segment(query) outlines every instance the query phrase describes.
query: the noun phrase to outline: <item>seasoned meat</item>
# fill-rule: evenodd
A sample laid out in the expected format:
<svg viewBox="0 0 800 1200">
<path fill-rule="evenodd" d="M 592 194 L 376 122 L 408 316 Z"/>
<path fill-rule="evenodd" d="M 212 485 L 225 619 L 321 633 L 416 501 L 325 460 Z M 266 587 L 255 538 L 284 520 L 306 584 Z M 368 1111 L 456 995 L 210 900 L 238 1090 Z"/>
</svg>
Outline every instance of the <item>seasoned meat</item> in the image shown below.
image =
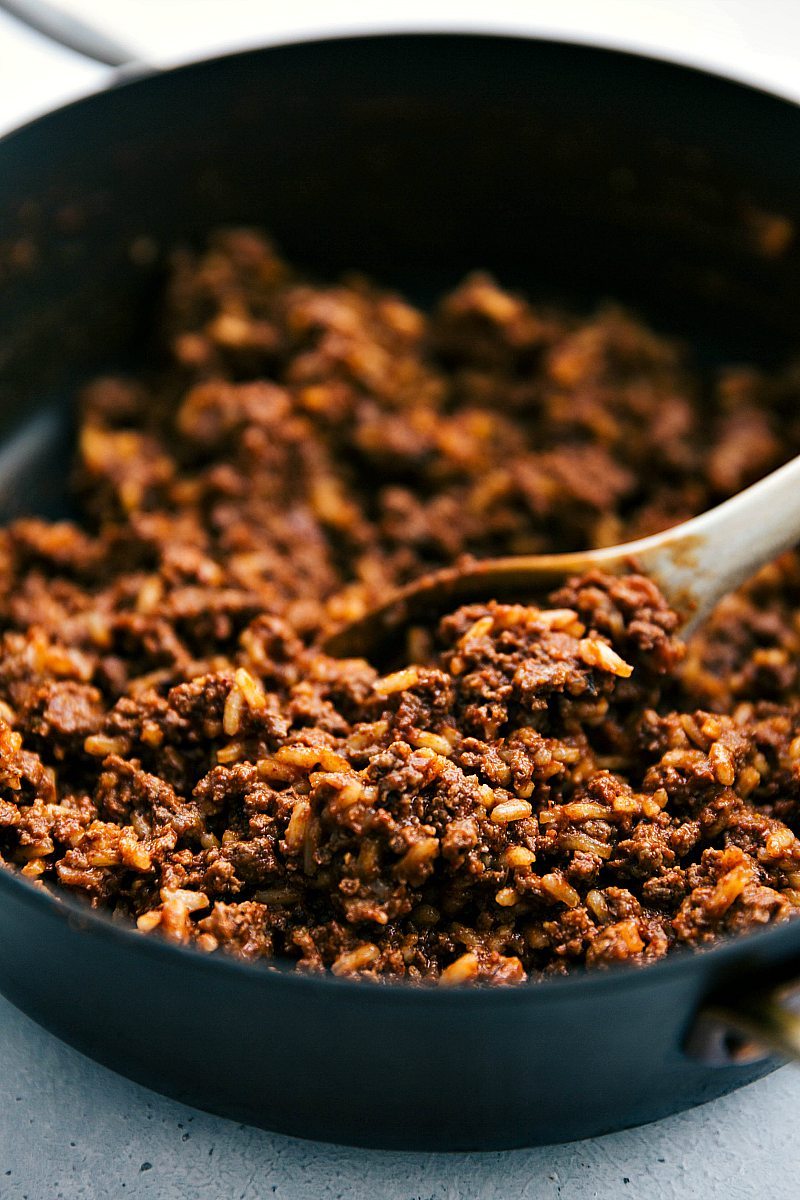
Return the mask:
<svg viewBox="0 0 800 1200">
<path fill-rule="evenodd" d="M 473 556 L 595 547 L 665 528 L 734 492 L 800 450 L 800 373 L 739 367 L 700 371 L 687 350 L 616 307 L 585 317 L 534 304 L 476 272 L 428 313 L 356 276 L 322 286 L 297 274 L 258 232 L 227 231 L 198 253 L 178 251 L 153 330 L 164 351 L 134 378 L 98 378 L 79 397 L 79 435 L 73 482 L 81 523 L 20 520 L 0 533 L 0 862 L 46 888 L 66 888 L 153 936 L 259 961 L 291 960 L 299 970 L 421 982 L 515 984 L 582 966 L 637 963 L 800 914 L 800 560 L 790 553 L 726 602 L 687 647 L 677 637 L 678 620 L 649 579 L 587 574 L 532 604 L 472 604 L 447 615 L 434 629 L 413 629 L 394 669 L 319 653 L 320 635 L 426 570 Z"/>
</svg>

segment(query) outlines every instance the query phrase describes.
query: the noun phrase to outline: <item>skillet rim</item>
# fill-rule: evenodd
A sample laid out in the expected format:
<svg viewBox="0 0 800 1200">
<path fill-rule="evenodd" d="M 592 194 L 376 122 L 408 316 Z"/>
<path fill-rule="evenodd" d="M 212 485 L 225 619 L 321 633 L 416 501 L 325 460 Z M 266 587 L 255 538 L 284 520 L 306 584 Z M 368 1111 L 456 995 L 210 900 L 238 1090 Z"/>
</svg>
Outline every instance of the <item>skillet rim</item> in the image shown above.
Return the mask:
<svg viewBox="0 0 800 1200">
<path fill-rule="evenodd" d="M 128 952 L 139 950 L 156 960 L 164 956 L 196 965 L 197 969 L 225 972 L 265 984 L 276 978 L 292 987 L 353 990 L 375 997 L 413 997 L 419 1002 L 442 1003 L 442 991 L 435 985 L 390 978 L 371 980 L 300 971 L 289 958 L 246 960 L 219 953 L 206 954 L 190 945 L 170 942 L 163 938 L 142 933 L 133 925 L 65 893 L 56 893 L 22 877 L 12 866 L 0 866 L 0 898 L 5 888 L 22 903 L 65 922 L 72 933 L 129 943 Z M 606 990 L 628 980 L 631 987 L 646 987 L 651 979 L 655 981 L 665 975 L 692 972 L 695 963 L 711 958 L 722 973 L 725 967 L 737 966 L 746 971 L 748 959 L 755 966 L 758 948 L 769 942 L 775 947 L 787 942 L 786 962 L 779 965 L 782 974 L 793 974 L 794 951 L 800 970 L 800 916 L 791 920 L 723 938 L 706 947 L 680 947 L 652 963 L 641 965 L 627 963 L 615 964 L 602 971 L 591 971 L 582 966 L 540 981 L 533 980 L 517 986 L 467 985 L 446 989 L 446 997 L 494 997 L 501 1003 L 520 1003 L 547 996 L 552 990 L 576 992 Z"/>
<path fill-rule="evenodd" d="M 646 68 L 654 66 L 665 74 L 682 75 L 697 84 L 708 83 L 741 95 L 748 94 L 800 115 L 800 98 L 787 95 L 759 83 L 658 54 L 589 41 L 578 36 L 558 38 L 532 33 L 473 28 L 461 29 L 427 30 L 410 27 L 382 31 L 346 32 L 280 40 L 263 45 L 201 56 L 163 68 L 146 63 L 135 63 L 111 70 L 107 84 L 95 87 L 67 102 L 37 114 L 0 134 L 0 148 L 42 124 L 96 103 L 102 103 L 102 98 L 127 92 L 162 79 L 248 58 L 255 59 L 273 52 L 300 51 L 309 46 L 358 45 L 407 41 L 417 43 L 490 43 L 497 46 L 503 43 L 513 46 L 529 45 L 573 52 L 589 58 L 623 61 Z"/>
</svg>

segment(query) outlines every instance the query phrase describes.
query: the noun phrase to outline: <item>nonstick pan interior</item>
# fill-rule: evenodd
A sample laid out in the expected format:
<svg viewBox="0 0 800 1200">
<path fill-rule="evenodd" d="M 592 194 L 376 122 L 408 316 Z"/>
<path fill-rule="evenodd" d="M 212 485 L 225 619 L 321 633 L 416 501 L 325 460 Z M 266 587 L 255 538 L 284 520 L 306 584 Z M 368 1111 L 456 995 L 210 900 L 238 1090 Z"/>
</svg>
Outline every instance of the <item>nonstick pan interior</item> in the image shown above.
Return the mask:
<svg viewBox="0 0 800 1200">
<path fill-rule="evenodd" d="M 800 212 L 797 113 L 790 104 L 702 73 L 607 51 L 505 38 L 432 35 L 365 38 L 292 46 L 234 56 L 134 82 L 46 117 L 4 142 L 0 154 L 0 436 L 26 429 L 26 441 L 0 462 L 0 518 L 21 510 L 59 511 L 57 480 L 67 459 L 62 433 L 40 418 L 48 405 L 61 412 L 80 377 L 155 350 L 141 345 L 142 317 L 153 296 L 164 251 L 177 240 L 198 240 L 214 225 L 255 223 L 270 230 L 289 258 L 322 277 L 357 268 L 424 301 L 477 265 L 495 272 L 503 283 L 586 307 L 610 296 L 630 304 L 658 327 L 690 336 L 709 355 L 770 359 L 791 347 L 800 320 L 798 250 L 771 256 L 759 241 L 764 221 Z"/>
</svg>

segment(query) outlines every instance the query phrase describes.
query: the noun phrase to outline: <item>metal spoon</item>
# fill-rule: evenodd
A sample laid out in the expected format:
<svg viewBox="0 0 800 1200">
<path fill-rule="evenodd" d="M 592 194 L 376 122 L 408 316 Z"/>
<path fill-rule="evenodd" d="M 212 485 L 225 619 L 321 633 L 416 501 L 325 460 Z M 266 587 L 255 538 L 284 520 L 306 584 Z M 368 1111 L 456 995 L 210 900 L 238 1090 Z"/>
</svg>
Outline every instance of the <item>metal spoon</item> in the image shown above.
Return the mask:
<svg viewBox="0 0 800 1200">
<path fill-rule="evenodd" d="M 682 619 L 681 633 L 687 636 L 707 617 L 718 601 L 783 552 L 800 543 L 800 456 L 715 508 L 666 531 L 618 546 L 570 554 L 495 558 L 453 566 L 422 576 L 390 596 L 383 604 L 328 635 L 321 645 L 326 652 L 337 657 L 368 656 L 407 625 L 421 619 L 432 619 L 459 604 L 477 600 L 504 599 L 523 600 L 539 596 L 568 577 L 597 568 L 614 573 L 633 567 L 652 578 Z"/>
</svg>

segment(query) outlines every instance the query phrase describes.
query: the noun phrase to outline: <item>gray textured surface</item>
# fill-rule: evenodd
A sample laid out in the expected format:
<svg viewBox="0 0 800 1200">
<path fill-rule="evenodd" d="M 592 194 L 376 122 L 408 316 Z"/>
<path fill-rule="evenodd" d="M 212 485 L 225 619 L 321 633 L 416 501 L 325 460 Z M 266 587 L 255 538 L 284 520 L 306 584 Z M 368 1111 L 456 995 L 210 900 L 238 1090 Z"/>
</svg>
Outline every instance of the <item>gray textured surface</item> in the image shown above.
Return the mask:
<svg viewBox="0 0 800 1200">
<path fill-rule="evenodd" d="M 94 1065 L 44 1032 L 0 999 L 0 1200 L 90 1200 L 112 1198 L 167 1200 L 395 1200 L 682 1200 L 796 1200 L 800 1193 L 800 1141 L 796 1134 L 800 1105 L 800 1070 L 788 1067 L 728 1098 L 648 1127 L 581 1143 L 498 1154 L 440 1156 L 369 1152 L 287 1139 L 213 1118 L 161 1098 Z"/>
</svg>

